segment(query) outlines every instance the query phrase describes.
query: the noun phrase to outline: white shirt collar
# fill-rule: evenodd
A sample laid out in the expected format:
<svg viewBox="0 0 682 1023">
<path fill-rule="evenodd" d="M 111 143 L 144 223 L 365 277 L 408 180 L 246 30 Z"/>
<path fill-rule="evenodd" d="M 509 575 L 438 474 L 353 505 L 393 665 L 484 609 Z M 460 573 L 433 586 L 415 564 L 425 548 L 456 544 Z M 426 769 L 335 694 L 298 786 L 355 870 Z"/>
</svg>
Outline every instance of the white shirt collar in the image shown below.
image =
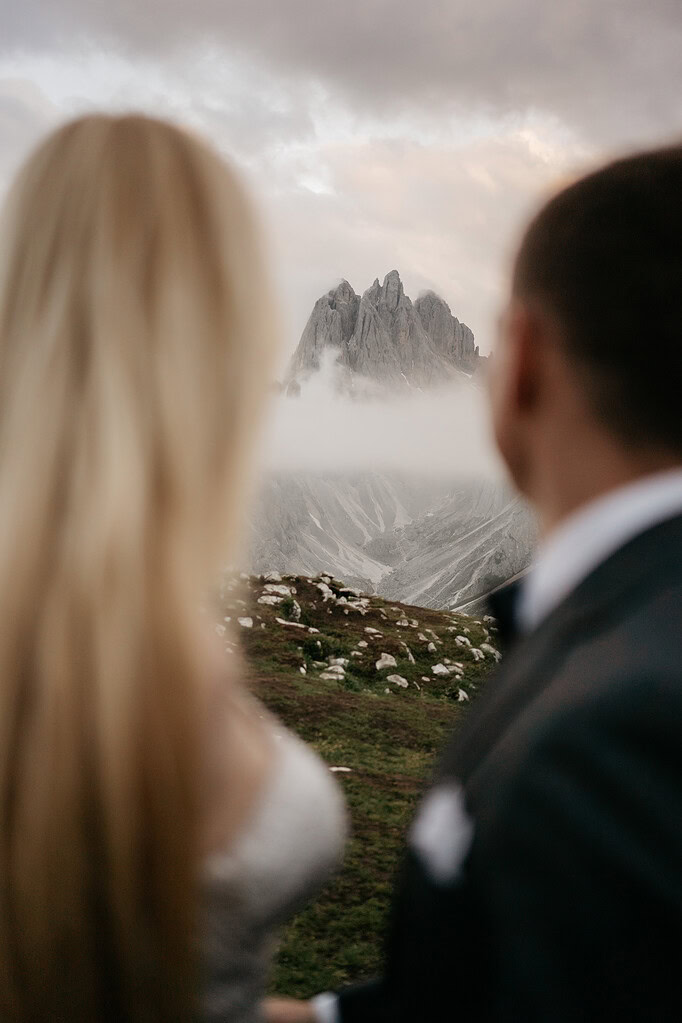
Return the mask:
<svg viewBox="0 0 682 1023">
<path fill-rule="evenodd" d="M 651 527 L 682 512 L 682 469 L 676 469 L 647 477 L 613 491 L 581 508 L 566 519 L 546 540 L 540 548 L 533 567 L 523 583 L 517 610 L 518 624 L 523 631 L 532 631 L 584 579 L 613 553 L 636 536 Z"/>
</svg>

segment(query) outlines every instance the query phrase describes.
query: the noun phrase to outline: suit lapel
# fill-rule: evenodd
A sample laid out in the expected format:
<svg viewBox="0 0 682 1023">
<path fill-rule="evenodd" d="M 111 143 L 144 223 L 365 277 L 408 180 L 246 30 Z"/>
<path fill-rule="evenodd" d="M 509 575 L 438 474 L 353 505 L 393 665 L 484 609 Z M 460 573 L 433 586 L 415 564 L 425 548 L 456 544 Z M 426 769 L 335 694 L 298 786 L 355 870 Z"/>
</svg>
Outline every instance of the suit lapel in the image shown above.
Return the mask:
<svg viewBox="0 0 682 1023">
<path fill-rule="evenodd" d="M 520 713 L 543 691 L 561 664 L 577 645 L 588 641 L 611 620 L 617 621 L 635 601 L 646 599 L 652 589 L 657 589 L 672 572 L 678 579 L 682 574 L 682 516 L 678 516 L 645 532 L 615 553 L 579 585 L 531 634 L 512 645 L 500 667 L 489 679 L 485 692 L 474 705 L 463 730 L 455 736 L 443 760 L 441 773 L 457 777 L 465 783 Z"/>
</svg>

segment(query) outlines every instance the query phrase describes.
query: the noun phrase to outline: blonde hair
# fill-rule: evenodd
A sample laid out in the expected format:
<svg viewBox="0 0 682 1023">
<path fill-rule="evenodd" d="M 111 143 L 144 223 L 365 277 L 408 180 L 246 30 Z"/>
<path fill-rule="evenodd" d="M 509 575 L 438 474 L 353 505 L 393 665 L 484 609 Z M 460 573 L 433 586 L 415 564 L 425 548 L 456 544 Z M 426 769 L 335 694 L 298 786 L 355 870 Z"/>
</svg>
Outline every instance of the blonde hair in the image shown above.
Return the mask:
<svg viewBox="0 0 682 1023">
<path fill-rule="evenodd" d="M 198 604 L 219 561 L 234 556 L 253 435 L 271 366 L 274 335 L 257 231 L 248 202 L 235 176 L 207 146 L 169 124 L 138 116 L 88 116 L 62 127 L 45 141 L 21 170 L 6 202 L 0 234 L 0 992 L 2 1020 L 181 1020 L 192 1016 L 198 978 L 194 955 L 202 732 L 211 696 Z"/>
</svg>

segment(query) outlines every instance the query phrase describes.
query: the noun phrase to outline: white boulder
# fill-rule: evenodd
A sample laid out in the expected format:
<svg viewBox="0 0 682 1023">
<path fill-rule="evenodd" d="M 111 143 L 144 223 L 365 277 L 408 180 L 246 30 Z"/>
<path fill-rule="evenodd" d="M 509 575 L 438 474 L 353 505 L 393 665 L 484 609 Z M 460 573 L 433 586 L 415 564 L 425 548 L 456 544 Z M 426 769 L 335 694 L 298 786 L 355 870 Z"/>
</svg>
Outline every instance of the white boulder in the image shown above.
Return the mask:
<svg viewBox="0 0 682 1023">
<path fill-rule="evenodd" d="M 410 663 L 415 664 L 415 659 L 409 647 L 406 643 L 402 642 L 401 641 L 401 645 L 404 649 L 406 653 L 408 659 Z"/>
<path fill-rule="evenodd" d="M 409 683 L 404 677 L 398 674 L 392 674 L 387 677 L 387 681 L 397 685 L 402 688 L 408 688 Z"/>
<path fill-rule="evenodd" d="M 327 673 L 336 676 L 341 677 L 345 675 L 345 667 L 340 664 L 332 664 L 325 669 Z"/>
<path fill-rule="evenodd" d="M 278 595 L 282 597 L 290 596 L 293 591 L 291 587 L 285 585 L 271 584 L 267 584 L 264 588 L 266 593 Z"/>
<path fill-rule="evenodd" d="M 431 667 L 431 669 L 433 674 L 437 676 L 449 676 L 451 672 L 449 668 L 445 664 L 439 663 Z"/>
</svg>

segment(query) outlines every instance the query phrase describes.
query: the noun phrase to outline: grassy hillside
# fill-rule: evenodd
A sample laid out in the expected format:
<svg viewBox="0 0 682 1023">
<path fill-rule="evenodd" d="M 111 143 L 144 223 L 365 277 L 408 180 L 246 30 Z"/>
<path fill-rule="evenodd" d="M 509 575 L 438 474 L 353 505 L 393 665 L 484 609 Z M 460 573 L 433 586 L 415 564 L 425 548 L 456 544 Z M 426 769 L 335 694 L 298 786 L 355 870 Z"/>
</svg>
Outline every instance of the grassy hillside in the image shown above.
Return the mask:
<svg viewBox="0 0 682 1023">
<path fill-rule="evenodd" d="M 423 609 L 361 595 L 328 576 L 314 579 L 270 575 L 225 582 L 221 595 L 220 618 L 228 651 L 235 648 L 231 636 L 237 634 L 248 661 L 252 687 L 271 710 L 314 747 L 336 772 L 351 811 L 352 835 L 341 874 L 287 928 L 277 961 L 271 988 L 278 993 L 305 996 L 370 976 L 378 970 L 389 895 L 411 813 L 447 734 L 458 725 L 497 657 L 492 620 Z"/>
</svg>

